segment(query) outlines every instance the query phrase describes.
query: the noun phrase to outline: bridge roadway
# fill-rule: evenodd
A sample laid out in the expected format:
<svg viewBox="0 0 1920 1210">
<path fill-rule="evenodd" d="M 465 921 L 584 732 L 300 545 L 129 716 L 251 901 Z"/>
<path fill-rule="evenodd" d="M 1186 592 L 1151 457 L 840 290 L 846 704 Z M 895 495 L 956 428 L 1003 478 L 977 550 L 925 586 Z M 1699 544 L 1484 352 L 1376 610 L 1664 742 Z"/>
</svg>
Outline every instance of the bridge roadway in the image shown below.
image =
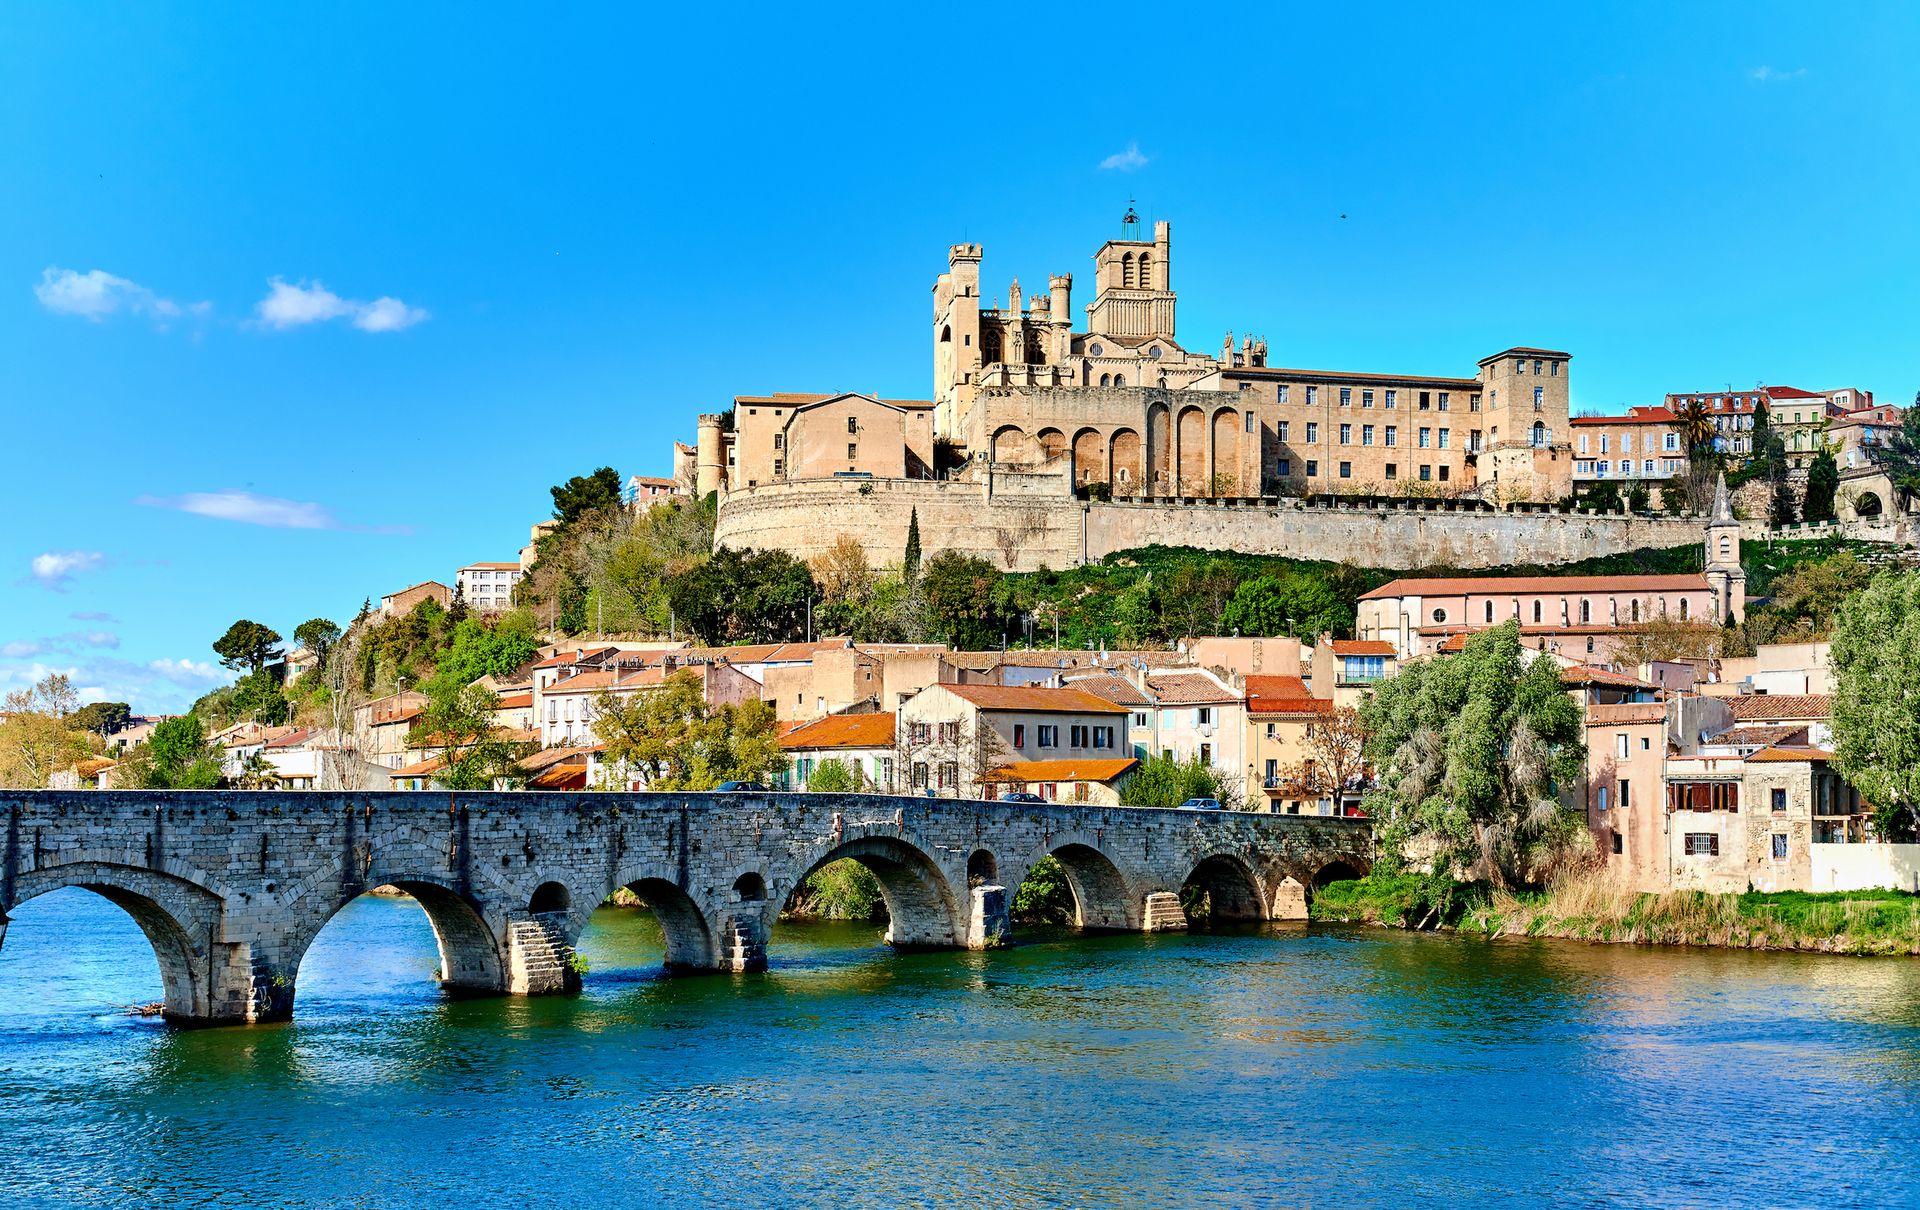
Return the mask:
<svg viewBox="0 0 1920 1210">
<path fill-rule="evenodd" d="M 1036 862 L 1050 854 L 1065 868 L 1082 929 L 1149 930 L 1187 927 L 1178 893 L 1190 883 L 1206 890 L 1215 917 L 1236 920 L 1303 919 L 1312 888 L 1371 867 L 1371 832 L 1365 820 L 1057 804 L 1035 805 L 855 794 L 40 791 L 0 791 L 6 831 L 0 882 L 0 943 L 13 907 L 56 889 L 84 886 L 126 909 L 151 941 L 163 975 L 167 1017 L 189 1024 L 260 1022 L 290 1018 L 301 959 L 323 926 L 354 897 L 385 884 L 405 890 L 425 909 L 439 944 L 441 985 L 462 993 L 539 995 L 578 990 L 571 950 L 595 907 L 620 888 L 629 888 L 661 920 L 669 969 L 683 972 L 764 970 L 767 938 L 790 894 L 813 870 L 835 859 L 852 858 L 876 874 L 890 919 L 889 942 L 904 948 L 987 948 L 1009 942 L 1008 902 Z"/>
</svg>

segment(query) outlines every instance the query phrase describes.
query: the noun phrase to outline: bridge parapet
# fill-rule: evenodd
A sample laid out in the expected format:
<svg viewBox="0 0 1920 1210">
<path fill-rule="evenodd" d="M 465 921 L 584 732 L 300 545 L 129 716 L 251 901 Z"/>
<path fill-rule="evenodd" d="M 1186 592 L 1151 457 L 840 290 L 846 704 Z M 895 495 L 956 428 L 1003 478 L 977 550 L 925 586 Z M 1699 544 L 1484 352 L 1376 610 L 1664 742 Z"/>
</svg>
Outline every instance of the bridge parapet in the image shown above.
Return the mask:
<svg viewBox="0 0 1920 1210">
<path fill-rule="evenodd" d="M 761 970 L 774 924 L 797 885 L 822 864 L 848 857 L 874 872 L 889 911 L 889 941 L 902 948 L 983 948 L 1006 943 L 1006 905 L 1037 862 L 1051 855 L 1066 871 L 1081 928 L 1134 930 L 1169 925 L 1165 896 L 1198 887 L 1218 917 L 1261 920 L 1303 917 L 1307 894 L 1332 871 L 1354 874 L 1371 866 L 1371 828 L 1359 820 L 1053 804 L 1017 804 L 856 794 L 396 793 L 165 791 L 0 792 L 7 842 L 0 874 L 0 941 L 12 907 L 55 889 L 85 886 L 121 905 L 140 923 L 161 962 L 168 1016 L 186 1022 L 282 1020 L 292 1013 L 299 962 L 327 921 L 361 893 L 386 884 L 410 893 L 427 913 L 440 949 L 439 979 L 447 988 L 476 993 L 548 994 L 578 989 L 571 950 L 596 906 L 625 886 L 661 919 L 668 968 L 688 972 Z"/>
</svg>

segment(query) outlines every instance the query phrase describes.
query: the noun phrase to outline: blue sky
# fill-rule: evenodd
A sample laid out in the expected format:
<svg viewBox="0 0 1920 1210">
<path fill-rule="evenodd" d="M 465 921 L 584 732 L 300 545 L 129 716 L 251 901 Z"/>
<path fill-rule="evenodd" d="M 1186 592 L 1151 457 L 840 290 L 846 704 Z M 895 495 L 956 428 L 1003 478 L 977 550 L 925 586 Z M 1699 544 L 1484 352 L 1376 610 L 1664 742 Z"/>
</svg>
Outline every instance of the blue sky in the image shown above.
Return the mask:
<svg viewBox="0 0 1920 1210">
<path fill-rule="evenodd" d="M 1770 382 L 1861 386 L 1903 404 L 1919 389 L 1920 7 L 1909 5 L 1372 6 L 1176 16 L 1163 8 L 858 10 L 844 7 L 534 12 L 483 7 L 78 6 L 21 3 L 0 11 L 0 600 L 0 689 L 61 668 L 95 695 L 175 710 L 221 678 L 208 644 L 237 616 L 290 628 L 472 560 L 512 558 L 556 480 L 608 463 L 627 473 L 666 473 L 670 441 L 737 392 L 858 389 L 921 397 L 929 391 L 929 288 L 951 241 L 984 242 L 988 293 L 1069 270 L 1085 304 L 1092 252 L 1134 196 L 1144 215 L 1173 221 L 1182 341 L 1211 351 L 1227 329 L 1266 336 L 1275 364 L 1455 375 L 1514 343 L 1570 349 L 1576 409 L 1654 402 L 1663 391 Z"/>
</svg>

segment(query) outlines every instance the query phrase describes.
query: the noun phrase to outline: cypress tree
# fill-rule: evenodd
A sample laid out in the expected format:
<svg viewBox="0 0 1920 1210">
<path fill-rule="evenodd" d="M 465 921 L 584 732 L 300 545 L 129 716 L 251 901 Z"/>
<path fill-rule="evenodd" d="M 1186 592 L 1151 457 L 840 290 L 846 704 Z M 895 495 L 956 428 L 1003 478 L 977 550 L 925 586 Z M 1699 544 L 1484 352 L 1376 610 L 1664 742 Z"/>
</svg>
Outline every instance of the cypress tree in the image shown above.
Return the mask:
<svg viewBox="0 0 1920 1210">
<path fill-rule="evenodd" d="M 1835 518 L 1835 498 L 1840 481 L 1836 462 L 1831 451 L 1823 448 L 1817 455 L 1809 468 L 1803 512 L 1805 520 L 1811 523 L 1830 521 Z"/>
<path fill-rule="evenodd" d="M 916 578 L 920 567 L 922 552 L 920 531 L 917 518 L 917 507 L 910 512 L 910 521 L 903 562 L 904 576 L 909 582 Z"/>
</svg>

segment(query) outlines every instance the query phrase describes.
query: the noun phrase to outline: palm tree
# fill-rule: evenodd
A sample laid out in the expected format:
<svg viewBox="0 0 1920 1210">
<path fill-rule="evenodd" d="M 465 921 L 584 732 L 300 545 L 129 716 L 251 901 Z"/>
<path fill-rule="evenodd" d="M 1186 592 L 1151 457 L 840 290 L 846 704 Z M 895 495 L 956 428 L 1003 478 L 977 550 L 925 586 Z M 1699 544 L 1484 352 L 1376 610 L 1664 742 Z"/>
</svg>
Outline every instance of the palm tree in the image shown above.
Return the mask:
<svg viewBox="0 0 1920 1210">
<path fill-rule="evenodd" d="M 241 788 L 251 790 L 270 789 L 276 787 L 279 781 L 279 776 L 275 767 L 264 755 L 263 751 L 255 750 L 239 766 L 237 780 Z"/>
<path fill-rule="evenodd" d="M 1690 457 L 1697 457 L 1701 452 L 1710 450 L 1717 432 L 1709 406 L 1704 399 L 1693 397 L 1679 407 L 1677 417 Z"/>
</svg>

